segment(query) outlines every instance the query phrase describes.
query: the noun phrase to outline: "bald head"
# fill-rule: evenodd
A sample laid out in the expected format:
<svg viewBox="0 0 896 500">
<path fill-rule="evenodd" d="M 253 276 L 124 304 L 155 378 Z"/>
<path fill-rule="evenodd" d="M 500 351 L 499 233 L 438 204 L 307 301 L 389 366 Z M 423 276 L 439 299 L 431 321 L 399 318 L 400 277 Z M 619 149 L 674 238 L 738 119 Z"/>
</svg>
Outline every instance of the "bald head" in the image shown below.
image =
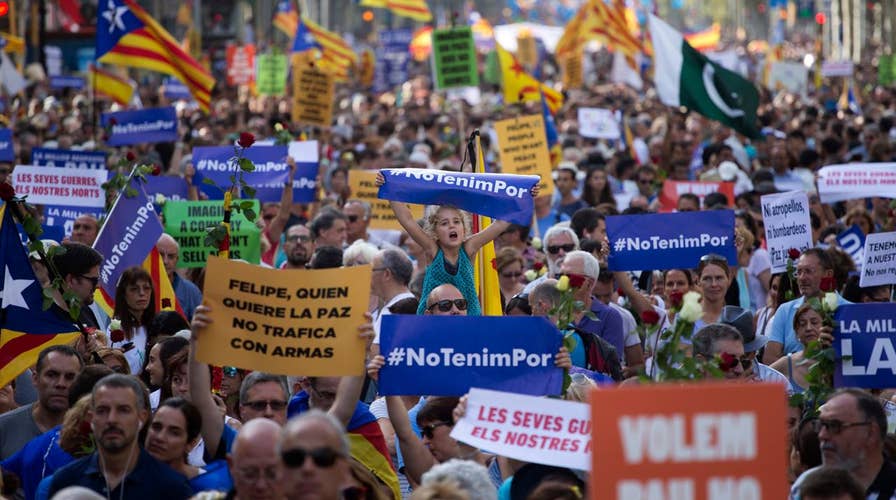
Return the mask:
<svg viewBox="0 0 896 500">
<path fill-rule="evenodd" d="M 438 315 L 466 315 L 468 306 L 461 292 L 454 285 L 448 284 L 443 284 L 433 289 L 427 297 L 425 314 Z"/>
<path fill-rule="evenodd" d="M 279 454 L 281 427 L 273 421 L 265 418 L 256 418 L 245 423 L 237 435 L 230 453 L 227 458 L 235 488 L 239 493 L 239 498 L 280 498 L 282 494 L 282 484 L 283 470 Z"/>
<path fill-rule="evenodd" d="M 172 278 L 177 266 L 179 258 L 179 246 L 176 240 L 171 236 L 165 233 L 164 232 L 158 240 L 156 247 L 163 261 L 164 267 L 170 278 Z"/>
</svg>

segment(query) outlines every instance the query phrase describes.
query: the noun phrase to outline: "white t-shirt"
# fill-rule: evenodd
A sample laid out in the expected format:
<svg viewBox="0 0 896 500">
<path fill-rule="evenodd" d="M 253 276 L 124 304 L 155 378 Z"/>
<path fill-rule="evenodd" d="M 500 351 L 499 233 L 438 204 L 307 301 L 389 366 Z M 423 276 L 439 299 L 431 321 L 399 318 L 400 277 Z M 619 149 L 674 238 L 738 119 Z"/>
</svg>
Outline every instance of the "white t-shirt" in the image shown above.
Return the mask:
<svg viewBox="0 0 896 500">
<path fill-rule="evenodd" d="M 389 307 L 406 298 L 416 298 L 411 292 L 403 292 L 394 297 L 381 308 L 374 313 L 372 322 L 375 333 L 375 337 L 373 341 L 374 344 L 380 344 L 380 328 L 382 316 L 392 314 L 389 310 Z"/>
<path fill-rule="evenodd" d="M 113 342 L 111 346 L 114 349 L 118 349 L 123 350 L 123 346 L 129 342 L 133 342 L 134 347 L 123 354 L 130 365 L 130 374 L 134 375 L 138 375 L 142 372 L 147 353 L 146 347 L 147 341 L 147 333 L 144 326 L 135 328 L 132 339 L 126 339 L 120 342 Z"/>
<path fill-rule="evenodd" d="M 637 332 L 637 323 L 634 317 L 630 311 L 617 303 L 610 301 L 609 306 L 619 312 L 622 318 L 624 339 L 624 347 L 629 347 L 635 345 L 640 344 L 641 340 Z"/>
<path fill-rule="evenodd" d="M 754 312 L 767 304 L 767 297 L 768 293 L 763 287 L 759 279 L 759 275 L 763 272 L 771 269 L 771 262 L 769 254 L 767 250 L 760 248 L 755 250 L 751 256 L 748 266 L 746 269 L 748 277 L 748 287 L 751 304 L 751 308 Z"/>
</svg>

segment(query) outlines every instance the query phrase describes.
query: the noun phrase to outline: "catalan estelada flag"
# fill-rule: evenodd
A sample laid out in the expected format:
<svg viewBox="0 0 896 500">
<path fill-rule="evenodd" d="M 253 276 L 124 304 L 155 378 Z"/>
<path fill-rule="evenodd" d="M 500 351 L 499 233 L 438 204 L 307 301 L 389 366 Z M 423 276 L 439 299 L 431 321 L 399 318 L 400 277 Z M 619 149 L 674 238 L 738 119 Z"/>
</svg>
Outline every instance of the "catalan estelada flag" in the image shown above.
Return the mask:
<svg viewBox="0 0 896 500">
<path fill-rule="evenodd" d="M 91 87 L 96 93 L 104 96 L 123 106 L 127 105 L 131 100 L 134 90 L 132 83 L 127 79 L 93 65 L 90 65 L 90 77 L 92 81 Z"/>
<path fill-rule="evenodd" d="M 54 345 L 67 344 L 76 340 L 79 334 L 74 324 L 48 310 L 42 309 L 43 297 L 42 288 L 31 267 L 11 213 L 5 203 L 0 209 L 0 258 L 3 266 L 3 283 L 0 298 L 2 305 L 0 311 L 0 387 L 4 386 L 35 363 L 39 354 L 44 348 Z"/>
<path fill-rule="evenodd" d="M 296 31 L 298 20 L 298 15 L 294 7 L 292 0 L 280 0 L 277 4 L 277 8 L 273 20 L 273 25 L 282 32 L 288 36 L 292 37 Z"/>
<path fill-rule="evenodd" d="M 172 75 L 185 84 L 190 90 L 193 97 L 204 111 L 208 112 L 210 104 L 210 94 L 216 82 L 211 74 L 181 48 L 174 38 L 133 0 L 109 0 L 100 3 L 104 9 L 98 15 L 96 33 L 96 61 L 117 65 L 138 67 Z"/>
<path fill-rule="evenodd" d="M 347 81 L 350 70 L 358 63 L 358 57 L 349 43 L 337 34 L 328 30 L 316 23 L 306 16 L 299 16 L 291 0 L 281 0 L 278 4 L 273 23 L 276 28 L 293 38 L 293 52 L 299 52 L 313 47 L 320 50 L 321 56 L 320 64 L 322 68 L 333 74 L 337 81 Z M 306 48 L 297 50 L 297 46 Z"/>
<path fill-rule="evenodd" d="M 556 113 L 563 103 L 563 97 L 561 93 L 545 85 L 526 72 L 513 55 L 498 44 L 495 47 L 498 53 L 502 74 L 504 102 L 508 104 L 519 102 L 540 102 L 543 96 L 552 114 Z"/>
<path fill-rule="evenodd" d="M 432 21 L 432 14 L 425 0 L 386 0 L 386 8 L 390 10 L 394 15 L 411 18 L 418 21 L 427 22 Z"/>
</svg>

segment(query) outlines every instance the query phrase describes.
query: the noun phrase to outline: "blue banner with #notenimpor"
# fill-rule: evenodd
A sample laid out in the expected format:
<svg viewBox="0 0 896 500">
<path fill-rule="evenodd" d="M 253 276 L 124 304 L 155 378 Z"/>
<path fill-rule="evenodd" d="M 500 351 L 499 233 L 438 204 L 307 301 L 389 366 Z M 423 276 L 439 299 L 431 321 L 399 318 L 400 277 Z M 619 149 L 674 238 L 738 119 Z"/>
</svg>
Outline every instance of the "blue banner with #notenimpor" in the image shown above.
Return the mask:
<svg viewBox="0 0 896 500">
<path fill-rule="evenodd" d="M 716 254 L 726 259 L 729 265 L 736 265 L 737 261 L 734 237 L 734 212 L 730 210 L 708 210 L 708 211 L 659 214 L 647 214 L 612 216 L 606 218 L 606 230 L 610 245 L 610 253 L 608 259 L 608 269 L 614 271 L 636 270 L 692 269 L 699 264 L 701 257 L 710 254 Z"/>
<path fill-rule="evenodd" d="M 380 371 L 378 389 L 382 395 L 430 395 L 457 396 L 465 394 L 472 387 L 476 387 L 537 396 L 560 395 L 564 371 L 556 367 L 554 359 L 562 344 L 562 334 L 545 317 L 457 316 L 419 315 L 387 315 L 382 318 L 380 340 L 381 352 L 386 359 L 386 364 Z"/>
<path fill-rule="evenodd" d="M 117 146 L 137 144 L 168 142 L 177 141 L 179 137 L 177 128 L 178 124 L 175 107 L 164 107 L 106 113 L 102 113 L 101 124 L 104 128 L 110 129 L 110 133 L 105 142 L 111 146 Z"/>
<path fill-rule="evenodd" d="M 840 305 L 834 312 L 834 320 L 836 325 L 834 346 L 837 353 L 835 361 L 834 387 L 887 388 L 896 387 L 896 347 L 893 342 L 896 338 L 896 303 L 865 303 Z"/>
</svg>

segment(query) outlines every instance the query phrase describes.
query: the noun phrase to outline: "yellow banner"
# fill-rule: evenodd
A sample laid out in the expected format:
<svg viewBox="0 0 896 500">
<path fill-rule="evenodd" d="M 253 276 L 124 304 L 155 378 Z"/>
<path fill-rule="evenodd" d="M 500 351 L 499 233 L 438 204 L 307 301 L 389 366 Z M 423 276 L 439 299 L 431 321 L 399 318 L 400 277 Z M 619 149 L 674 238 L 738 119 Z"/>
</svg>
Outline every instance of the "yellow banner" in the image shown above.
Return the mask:
<svg viewBox="0 0 896 500">
<path fill-rule="evenodd" d="M 327 376 L 360 375 L 364 373 L 365 341 L 359 337 L 359 328 L 364 322 L 370 294 L 371 270 L 370 266 L 319 270 L 289 270 L 271 269 L 210 256 L 207 265 L 204 300 L 212 309 L 211 318 L 213 322 L 203 333 L 196 357 L 207 364 L 231 366 L 286 375 Z"/>
<path fill-rule="evenodd" d="M 334 99 L 335 83 L 333 75 L 320 70 L 315 63 L 307 62 L 307 59 L 300 57 L 293 57 L 293 65 L 292 122 L 323 127 L 330 127 L 332 120 L 332 112 Z"/>
<path fill-rule="evenodd" d="M 562 81 L 565 89 L 577 89 L 583 87 L 583 68 L 582 63 L 583 53 L 581 49 L 575 51 L 568 56 L 561 58 L 560 63 L 562 70 Z"/>
<path fill-rule="evenodd" d="M 550 195 L 553 191 L 553 183 L 551 179 L 552 166 L 547 144 L 543 115 L 531 115 L 523 117 L 507 119 L 494 123 L 498 138 L 499 154 L 503 173 L 526 175 L 537 175 L 541 176 L 539 196 Z"/>
<path fill-rule="evenodd" d="M 377 198 L 378 188 L 375 184 L 376 170 L 350 170 L 348 180 L 352 198 L 363 200 L 371 205 L 370 229 L 380 229 L 403 230 L 396 218 L 388 200 Z M 421 219 L 424 214 L 424 205 L 408 204 L 415 219 Z"/>
</svg>

